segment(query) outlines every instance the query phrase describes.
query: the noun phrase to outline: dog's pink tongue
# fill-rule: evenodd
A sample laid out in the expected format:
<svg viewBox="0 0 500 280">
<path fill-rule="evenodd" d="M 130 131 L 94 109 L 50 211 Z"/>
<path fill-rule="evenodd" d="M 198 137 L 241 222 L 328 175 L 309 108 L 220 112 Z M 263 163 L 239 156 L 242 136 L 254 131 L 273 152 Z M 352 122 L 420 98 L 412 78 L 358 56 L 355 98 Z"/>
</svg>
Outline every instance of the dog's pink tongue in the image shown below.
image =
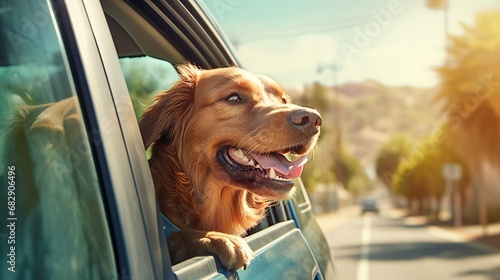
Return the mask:
<svg viewBox="0 0 500 280">
<path fill-rule="evenodd" d="M 303 165 L 308 161 L 307 155 L 304 155 L 291 162 L 284 156 L 280 154 L 271 154 L 273 155 L 265 154 L 252 154 L 252 156 L 259 164 L 262 168 L 267 169 L 273 168 L 278 172 L 285 176 L 281 176 L 289 179 L 298 178 L 301 174 L 303 169 Z"/>
</svg>

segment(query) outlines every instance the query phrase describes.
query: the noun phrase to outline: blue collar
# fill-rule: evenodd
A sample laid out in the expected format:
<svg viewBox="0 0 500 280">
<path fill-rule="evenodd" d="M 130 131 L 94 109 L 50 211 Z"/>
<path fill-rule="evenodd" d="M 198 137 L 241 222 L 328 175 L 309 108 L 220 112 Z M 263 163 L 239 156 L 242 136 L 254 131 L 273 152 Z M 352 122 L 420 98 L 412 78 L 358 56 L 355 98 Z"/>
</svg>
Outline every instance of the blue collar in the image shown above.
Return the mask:
<svg viewBox="0 0 500 280">
<path fill-rule="evenodd" d="M 171 235 L 172 232 L 176 232 L 181 230 L 176 226 L 167 218 L 160 212 L 162 220 L 163 226 L 164 231 L 167 238 Z"/>
</svg>

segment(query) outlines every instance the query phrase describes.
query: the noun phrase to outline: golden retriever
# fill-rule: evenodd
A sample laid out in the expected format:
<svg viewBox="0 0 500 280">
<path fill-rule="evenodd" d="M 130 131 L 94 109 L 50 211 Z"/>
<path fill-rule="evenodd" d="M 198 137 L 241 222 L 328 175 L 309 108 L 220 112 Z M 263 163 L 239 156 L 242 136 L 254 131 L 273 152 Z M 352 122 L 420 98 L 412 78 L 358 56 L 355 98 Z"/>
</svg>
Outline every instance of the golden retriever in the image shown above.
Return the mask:
<svg viewBox="0 0 500 280">
<path fill-rule="evenodd" d="M 203 70 L 189 64 L 177 67 L 182 79 L 167 92 L 158 96 L 156 103 L 145 112 L 140 122 L 141 132 L 146 149 L 154 143 L 149 163 L 161 212 L 181 230 L 171 234 L 168 241 L 172 261 L 176 263 L 197 255 L 216 254 L 227 269 L 245 268 L 252 259 L 252 251 L 240 236 L 264 218 L 267 206 L 274 201 L 288 198 L 293 190 L 293 178 L 299 177 L 308 154 L 316 143 L 322 119 L 316 110 L 290 104 L 290 98 L 275 81 L 267 77 L 253 74 L 236 67 Z M 298 158 L 293 161 L 286 160 L 285 154 L 293 154 Z"/>
</svg>

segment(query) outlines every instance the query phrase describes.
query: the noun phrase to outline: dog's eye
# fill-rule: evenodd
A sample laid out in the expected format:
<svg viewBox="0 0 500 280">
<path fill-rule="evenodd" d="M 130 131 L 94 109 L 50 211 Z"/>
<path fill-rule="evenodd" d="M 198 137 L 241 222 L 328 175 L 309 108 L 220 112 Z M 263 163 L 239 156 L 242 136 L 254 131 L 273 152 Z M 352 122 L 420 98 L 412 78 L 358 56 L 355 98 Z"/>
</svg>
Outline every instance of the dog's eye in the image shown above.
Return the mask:
<svg viewBox="0 0 500 280">
<path fill-rule="evenodd" d="M 284 98 L 282 98 L 282 102 L 283 104 L 287 104 L 287 100 Z"/>
<path fill-rule="evenodd" d="M 243 101 L 239 94 L 237 93 L 233 93 L 229 95 L 226 99 L 228 102 L 233 103 L 241 103 Z"/>
</svg>

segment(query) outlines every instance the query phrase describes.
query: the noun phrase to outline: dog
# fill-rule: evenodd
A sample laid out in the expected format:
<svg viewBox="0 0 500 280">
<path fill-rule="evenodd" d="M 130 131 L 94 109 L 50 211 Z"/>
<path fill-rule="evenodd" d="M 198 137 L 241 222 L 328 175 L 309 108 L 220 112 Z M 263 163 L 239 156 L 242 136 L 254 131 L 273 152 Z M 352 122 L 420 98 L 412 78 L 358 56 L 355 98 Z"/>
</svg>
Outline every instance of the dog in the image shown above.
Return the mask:
<svg viewBox="0 0 500 280">
<path fill-rule="evenodd" d="M 145 111 L 139 124 L 144 143 L 146 149 L 153 144 L 149 163 L 160 210 L 180 231 L 172 233 L 167 240 L 172 262 L 176 263 L 198 255 L 215 254 L 227 269 L 247 268 L 253 253 L 241 236 L 265 217 L 266 208 L 273 202 L 289 198 L 294 188 L 293 179 L 299 177 L 308 155 L 316 144 L 319 135 L 322 118 L 316 110 L 291 104 L 290 98 L 278 83 L 266 76 L 253 74 L 236 67 L 231 67 L 203 70 L 191 64 L 178 66 L 180 81 L 170 89 L 156 98 L 156 103 Z M 289 162 L 285 154 L 295 155 L 296 159 Z"/>
</svg>

